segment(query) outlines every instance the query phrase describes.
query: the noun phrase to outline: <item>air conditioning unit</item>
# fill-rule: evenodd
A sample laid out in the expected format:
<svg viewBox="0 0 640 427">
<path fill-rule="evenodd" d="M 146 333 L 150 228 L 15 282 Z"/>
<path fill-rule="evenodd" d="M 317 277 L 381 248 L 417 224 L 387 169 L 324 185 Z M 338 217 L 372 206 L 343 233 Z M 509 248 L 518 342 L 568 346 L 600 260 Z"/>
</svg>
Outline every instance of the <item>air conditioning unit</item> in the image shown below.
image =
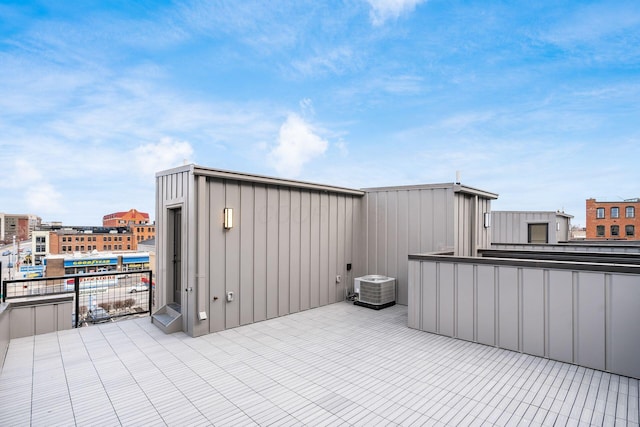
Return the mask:
<svg viewBox="0 0 640 427">
<path fill-rule="evenodd" d="M 360 277 L 354 279 L 354 292 L 357 296 L 354 304 L 375 309 L 380 309 L 395 305 L 396 285 L 396 279 L 380 275 L 368 275 Z"/>
</svg>

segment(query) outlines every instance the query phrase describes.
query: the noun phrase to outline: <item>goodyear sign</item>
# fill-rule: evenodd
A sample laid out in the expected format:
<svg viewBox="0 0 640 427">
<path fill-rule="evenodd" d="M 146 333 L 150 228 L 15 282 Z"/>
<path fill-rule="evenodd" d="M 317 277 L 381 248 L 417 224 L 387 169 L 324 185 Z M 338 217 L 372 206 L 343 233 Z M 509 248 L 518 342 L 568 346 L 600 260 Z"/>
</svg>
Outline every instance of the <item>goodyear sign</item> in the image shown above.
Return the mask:
<svg viewBox="0 0 640 427">
<path fill-rule="evenodd" d="M 72 260 L 64 260 L 64 267 L 85 267 L 96 266 L 113 265 L 117 265 L 117 258 L 107 258 L 103 259 L 94 259 Z"/>
</svg>

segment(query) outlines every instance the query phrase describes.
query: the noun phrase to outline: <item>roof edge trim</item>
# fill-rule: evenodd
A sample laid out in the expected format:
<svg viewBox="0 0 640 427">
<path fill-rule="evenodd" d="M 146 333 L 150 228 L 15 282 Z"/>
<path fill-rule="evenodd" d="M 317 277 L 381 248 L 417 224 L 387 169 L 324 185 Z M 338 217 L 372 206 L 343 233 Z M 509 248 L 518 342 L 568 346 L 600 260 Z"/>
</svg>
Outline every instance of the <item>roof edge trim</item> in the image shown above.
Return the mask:
<svg viewBox="0 0 640 427">
<path fill-rule="evenodd" d="M 348 188 L 314 183 L 289 179 L 277 178 L 261 175 L 210 168 L 196 165 L 190 165 L 158 173 L 157 177 L 168 173 L 185 172 L 191 171 L 195 175 L 224 179 L 278 186 L 288 187 L 309 190 L 313 190 L 326 193 L 334 193 L 358 196 L 364 196 L 365 192 L 360 190 Z"/>
</svg>

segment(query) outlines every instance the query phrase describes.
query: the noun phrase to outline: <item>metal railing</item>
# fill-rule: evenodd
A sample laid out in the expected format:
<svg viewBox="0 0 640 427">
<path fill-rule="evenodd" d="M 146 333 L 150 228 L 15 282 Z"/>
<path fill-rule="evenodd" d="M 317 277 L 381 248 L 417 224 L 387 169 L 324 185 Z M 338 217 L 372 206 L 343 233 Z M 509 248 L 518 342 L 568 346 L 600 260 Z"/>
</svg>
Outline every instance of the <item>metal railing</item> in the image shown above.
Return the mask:
<svg viewBox="0 0 640 427">
<path fill-rule="evenodd" d="M 49 296 L 74 293 L 74 310 L 71 320 L 74 328 L 92 323 L 108 322 L 120 317 L 150 313 L 152 308 L 154 287 L 151 270 L 137 270 L 125 272 L 108 272 L 50 277 L 6 280 L 2 282 L 2 302 L 13 299 L 41 299 Z M 0 276 L 2 272 L 0 263 Z"/>
</svg>

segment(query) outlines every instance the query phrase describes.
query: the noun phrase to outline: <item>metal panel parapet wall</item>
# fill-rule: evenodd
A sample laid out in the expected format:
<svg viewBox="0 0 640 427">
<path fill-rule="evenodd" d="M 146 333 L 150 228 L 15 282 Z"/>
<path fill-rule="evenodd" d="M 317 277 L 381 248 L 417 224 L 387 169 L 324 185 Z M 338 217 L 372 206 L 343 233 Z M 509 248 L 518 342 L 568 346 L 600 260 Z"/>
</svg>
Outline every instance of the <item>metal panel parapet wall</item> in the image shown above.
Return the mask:
<svg viewBox="0 0 640 427">
<path fill-rule="evenodd" d="M 640 266 L 633 269 L 611 266 L 609 271 L 599 271 L 601 266 L 581 265 L 582 269 L 558 262 L 555 268 L 552 262 L 524 261 L 496 260 L 438 256 L 413 257 L 409 262 L 409 327 L 421 330 L 553 359 L 640 379 L 640 331 L 637 326 L 640 322 L 640 311 L 636 308 L 640 298 Z"/>
</svg>

